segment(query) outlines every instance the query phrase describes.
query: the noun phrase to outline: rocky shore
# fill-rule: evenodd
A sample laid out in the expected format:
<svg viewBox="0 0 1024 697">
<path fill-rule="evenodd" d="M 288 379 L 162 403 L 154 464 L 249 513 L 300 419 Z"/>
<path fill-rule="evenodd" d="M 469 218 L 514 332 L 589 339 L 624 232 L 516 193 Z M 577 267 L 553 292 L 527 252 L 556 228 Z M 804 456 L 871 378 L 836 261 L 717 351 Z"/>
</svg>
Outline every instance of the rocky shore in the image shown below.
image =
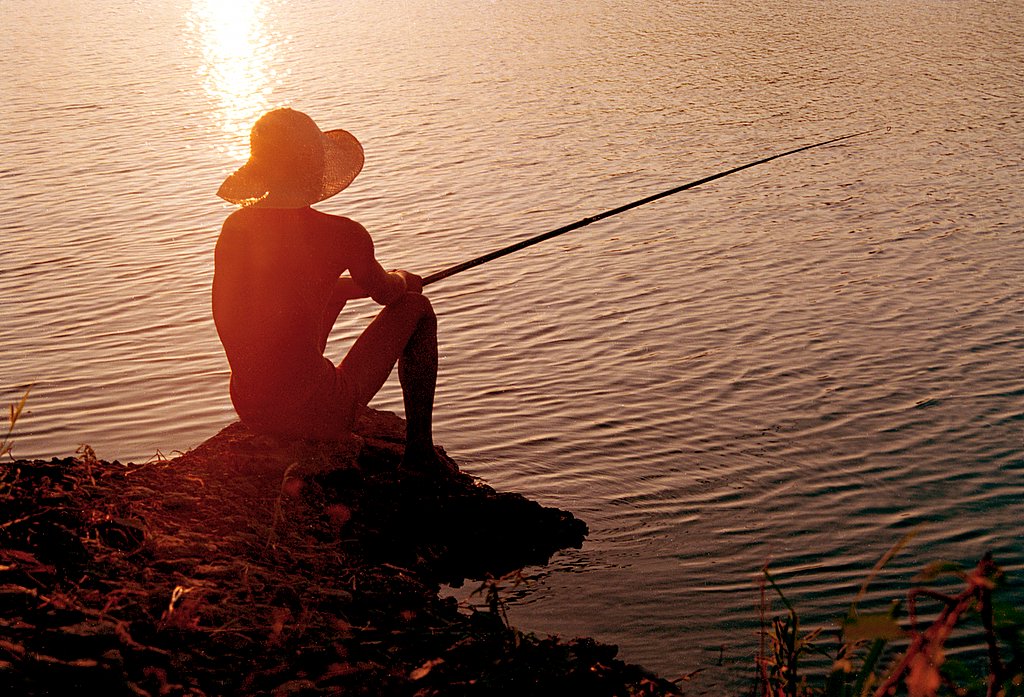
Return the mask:
<svg viewBox="0 0 1024 697">
<path fill-rule="evenodd" d="M 519 495 L 498 492 L 457 469 L 427 477 L 398 469 L 405 425 L 393 414 L 366 410 L 350 443 L 283 442 L 257 436 L 234 423 L 195 449 L 174 459 L 127 465 L 100 461 L 87 448 L 73 459 L 0 463 L 0 692 L 13 695 L 80 694 L 127 695 L 679 695 L 675 685 L 615 658 L 616 648 L 583 638 L 567 640 L 523 634 L 505 621 L 497 578 L 528 565 L 544 564 L 556 550 L 582 545 L 587 526 L 568 512 L 546 508 Z M 468 608 L 438 594 L 442 584 L 458 585 L 467 580 L 484 585 L 483 609 Z"/>
</svg>

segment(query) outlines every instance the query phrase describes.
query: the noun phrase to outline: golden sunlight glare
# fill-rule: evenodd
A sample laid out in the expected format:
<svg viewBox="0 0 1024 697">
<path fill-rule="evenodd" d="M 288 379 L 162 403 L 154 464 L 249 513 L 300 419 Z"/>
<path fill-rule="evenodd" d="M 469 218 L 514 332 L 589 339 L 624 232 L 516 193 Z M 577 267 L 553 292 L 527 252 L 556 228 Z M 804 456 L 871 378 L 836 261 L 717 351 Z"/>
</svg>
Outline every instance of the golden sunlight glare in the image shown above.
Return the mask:
<svg viewBox="0 0 1024 697">
<path fill-rule="evenodd" d="M 234 159 L 243 159 L 248 156 L 248 136 L 251 125 L 268 107 L 268 99 L 276 73 L 273 69 L 275 46 L 265 26 L 267 9 L 263 0 L 195 0 L 189 18 L 189 25 L 201 49 L 203 61 L 199 69 L 207 92 L 220 106 L 218 116 L 221 126 L 230 138 L 225 148 Z"/>
</svg>

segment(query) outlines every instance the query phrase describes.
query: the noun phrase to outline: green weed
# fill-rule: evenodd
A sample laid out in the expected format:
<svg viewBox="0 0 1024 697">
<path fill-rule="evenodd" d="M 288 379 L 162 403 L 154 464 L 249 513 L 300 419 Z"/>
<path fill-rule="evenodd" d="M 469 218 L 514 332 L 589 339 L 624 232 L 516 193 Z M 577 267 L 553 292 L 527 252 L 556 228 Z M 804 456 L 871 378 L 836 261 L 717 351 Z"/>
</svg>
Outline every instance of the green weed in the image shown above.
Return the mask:
<svg viewBox="0 0 1024 697">
<path fill-rule="evenodd" d="M 838 623 L 838 633 L 822 627 L 804 633 L 797 611 L 779 588 L 767 567 L 763 569 L 761 644 L 758 659 L 758 673 L 752 694 L 758 697 L 886 697 L 897 695 L 912 697 L 1024 697 L 1024 613 L 997 594 L 1005 587 L 1005 575 L 988 554 L 970 571 L 944 561 L 931 564 L 913 580 L 929 584 L 944 576 L 954 576 L 964 584 L 961 591 L 953 596 L 919 585 L 907 593 L 908 616 L 905 629 L 898 620 L 904 603 L 897 601 L 881 612 L 862 612 L 858 607 L 871 581 L 891 558 L 910 541 L 912 534 L 900 540 L 878 562 L 860 588 L 845 616 Z M 946 644 L 955 631 L 967 632 L 969 622 L 977 632 L 979 620 L 985 641 L 987 672 L 980 674 L 962 662 L 946 658 Z M 927 628 L 918 626 L 917 605 L 920 599 L 936 601 L 942 605 L 937 617 Z M 805 659 L 810 653 L 829 657 L 833 666 L 824 676 L 805 669 Z M 785 613 L 766 620 L 767 592 L 769 588 L 783 601 Z M 901 651 L 891 649 L 894 640 L 907 647 Z M 838 646 L 828 638 L 838 636 Z"/>
</svg>

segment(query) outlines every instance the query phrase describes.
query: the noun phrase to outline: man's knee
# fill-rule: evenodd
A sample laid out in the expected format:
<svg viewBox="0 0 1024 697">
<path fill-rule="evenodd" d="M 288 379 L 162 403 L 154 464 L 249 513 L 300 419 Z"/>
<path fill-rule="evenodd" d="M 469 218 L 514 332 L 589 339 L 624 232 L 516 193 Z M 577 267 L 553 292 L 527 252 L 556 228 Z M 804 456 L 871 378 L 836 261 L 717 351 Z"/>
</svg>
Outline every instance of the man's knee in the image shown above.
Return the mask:
<svg viewBox="0 0 1024 697">
<path fill-rule="evenodd" d="M 435 313 L 429 299 L 425 296 L 419 293 L 407 292 L 396 304 L 405 312 L 409 312 L 421 318 L 429 318 L 436 319 Z"/>
</svg>

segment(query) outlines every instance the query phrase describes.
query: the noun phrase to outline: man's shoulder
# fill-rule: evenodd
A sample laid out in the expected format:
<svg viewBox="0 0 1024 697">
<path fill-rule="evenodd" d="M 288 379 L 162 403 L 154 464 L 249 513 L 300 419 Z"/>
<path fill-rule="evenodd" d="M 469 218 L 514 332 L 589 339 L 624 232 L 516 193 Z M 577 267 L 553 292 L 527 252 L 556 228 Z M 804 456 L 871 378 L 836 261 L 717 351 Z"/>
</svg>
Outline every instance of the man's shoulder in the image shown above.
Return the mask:
<svg viewBox="0 0 1024 697">
<path fill-rule="evenodd" d="M 320 231 L 329 234 L 340 242 L 346 247 L 355 251 L 362 248 L 369 247 L 372 251 L 372 240 L 368 232 L 360 223 L 347 217 L 315 211 L 316 228 Z"/>
<path fill-rule="evenodd" d="M 227 230 L 238 226 L 246 216 L 247 208 L 241 207 L 232 211 L 225 219 L 222 225 L 222 230 Z"/>
<path fill-rule="evenodd" d="M 239 239 L 244 233 L 246 226 L 244 220 L 244 207 L 234 211 L 226 217 L 222 225 L 218 239 L 218 246 L 221 246 L 232 243 Z"/>
<path fill-rule="evenodd" d="M 320 212 L 314 209 L 310 209 L 318 226 L 341 233 L 362 234 L 368 234 L 364 227 L 356 221 L 344 216 Z"/>
<path fill-rule="evenodd" d="M 232 233 L 236 234 L 248 231 L 267 227 L 267 222 L 264 218 L 266 217 L 260 209 L 253 207 L 239 207 L 230 213 L 225 219 L 222 225 L 221 231 L 223 235 Z"/>
<path fill-rule="evenodd" d="M 303 230 L 317 230 L 338 233 L 366 234 L 365 228 L 357 222 L 344 216 L 324 213 L 311 208 L 297 209 L 262 208 L 257 206 L 241 207 L 231 212 L 224 221 L 222 230 L 237 229 L 279 229 L 292 231 Z"/>
</svg>

